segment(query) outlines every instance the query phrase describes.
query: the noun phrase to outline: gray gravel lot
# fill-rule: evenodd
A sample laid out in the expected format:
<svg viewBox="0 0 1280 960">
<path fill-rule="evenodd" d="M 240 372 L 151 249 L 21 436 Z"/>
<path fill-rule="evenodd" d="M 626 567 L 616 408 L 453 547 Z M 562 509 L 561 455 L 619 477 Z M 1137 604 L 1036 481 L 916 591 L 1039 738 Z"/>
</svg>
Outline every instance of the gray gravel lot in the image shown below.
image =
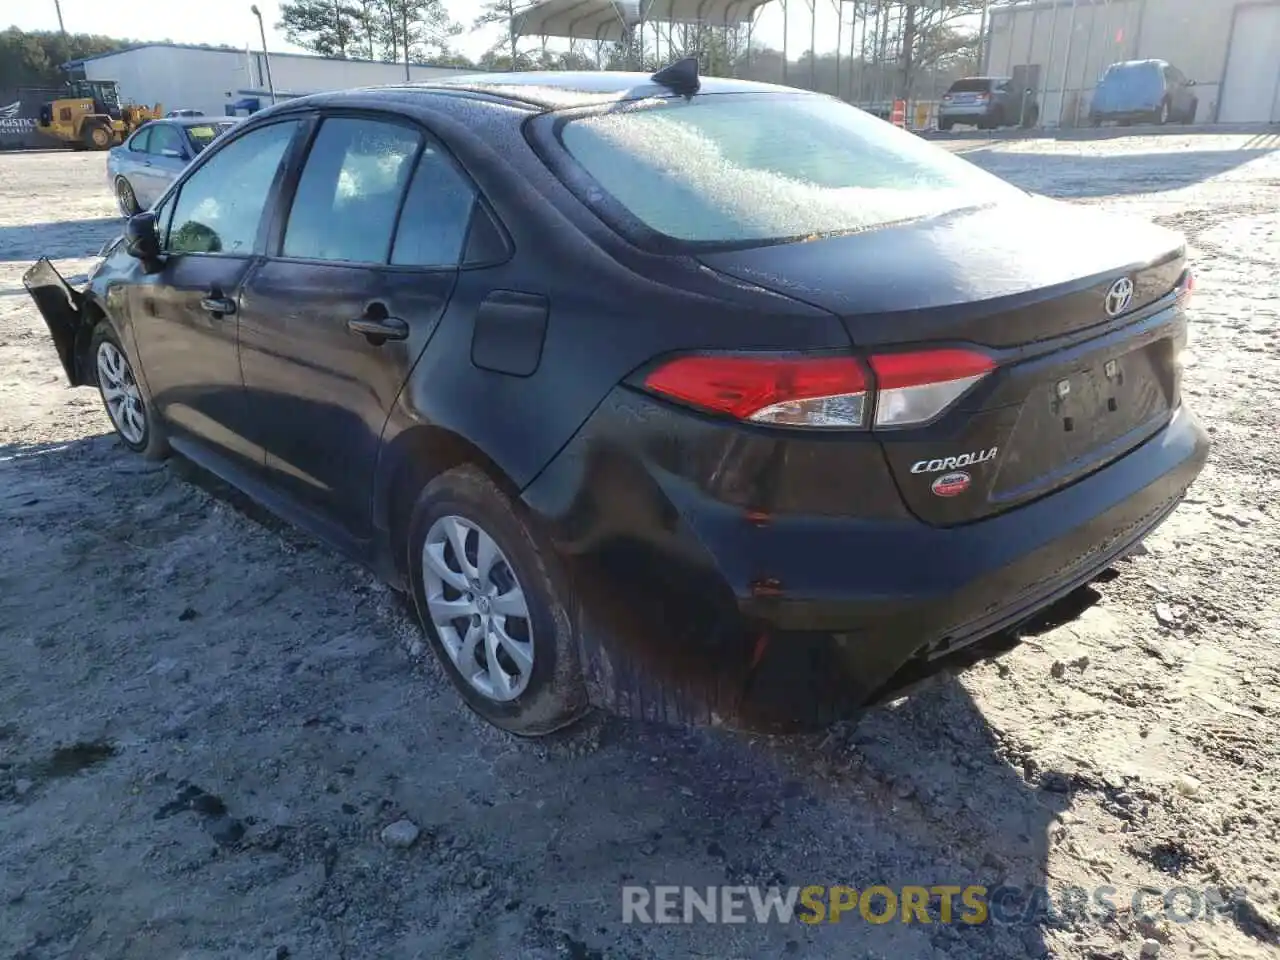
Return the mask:
<svg viewBox="0 0 1280 960">
<path fill-rule="evenodd" d="M 1098 584 L 1078 618 L 1029 638 L 1017 651 L 820 736 L 770 739 L 595 720 L 577 734 L 538 744 L 508 738 L 471 717 L 421 647 L 403 602 L 359 569 L 260 512 L 187 464 L 145 464 L 115 442 L 95 391 L 68 389 L 40 318 L 20 288 L 20 273 L 41 252 L 75 275 L 118 226 L 99 155 L 64 153 L 0 156 L 0 956 L 28 958 L 470 958 L 887 957 L 1259 957 L 1280 955 L 1280 557 L 1280 281 L 1280 137 L 1246 133 L 1137 136 L 1096 140 L 948 140 L 945 146 L 1030 189 L 1157 220 L 1187 233 L 1199 279 L 1186 392 L 1216 441 L 1209 465 L 1187 501 L 1140 553 Z M 1117 888 L 1113 917 L 1054 912 L 1026 924 L 870 924 L 855 916 L 835 925 L 623 925 L 621 884 L 1043 885 Z M 1183 924 L 1132 910 L 1134 890 L 1182 887 L 1228 900 L 1224 912 Z"/>
</svg>

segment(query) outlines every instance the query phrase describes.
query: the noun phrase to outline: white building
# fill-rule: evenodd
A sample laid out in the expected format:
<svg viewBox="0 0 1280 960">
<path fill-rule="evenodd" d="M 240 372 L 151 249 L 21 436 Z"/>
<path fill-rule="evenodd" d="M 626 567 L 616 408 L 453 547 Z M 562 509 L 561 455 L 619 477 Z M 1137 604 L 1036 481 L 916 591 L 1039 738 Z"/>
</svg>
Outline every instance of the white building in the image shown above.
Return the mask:
<svg viewBox="0 0 1280 960">
<path fill-rule="evenodd" d="M 270 104 L 269 87 L 273 83 L 278 99 L 334 90 L 460 75 L 475 71 L 410 64 L 406 72 L 405 64 L 272 52 L 267 60 L 262 53 L 167 43 L 152 43 L 68 63 L 72 76 L 83 75 L 86 79 L 118 81 L 122 103 L 161 104 L 165 110 L 196 109 L 207 115 L 223 115 L 239 103 L 242 111 Z"/>
<path fill-rule="evenodd" d="M 1125 60 L 1152 59 L 1166 60 L 1196 82 L 1197 122 L 1247 123 L 1280 121 L 1280 0 L 1034 0 L 991 8 L 984 69 L 988 74 L 1008 76 L 1018 66 L 1038 67 L 1043 122 L 1073 126 L 1086 115 L 1093 88 L 1108 64 Z"/>
</svg>

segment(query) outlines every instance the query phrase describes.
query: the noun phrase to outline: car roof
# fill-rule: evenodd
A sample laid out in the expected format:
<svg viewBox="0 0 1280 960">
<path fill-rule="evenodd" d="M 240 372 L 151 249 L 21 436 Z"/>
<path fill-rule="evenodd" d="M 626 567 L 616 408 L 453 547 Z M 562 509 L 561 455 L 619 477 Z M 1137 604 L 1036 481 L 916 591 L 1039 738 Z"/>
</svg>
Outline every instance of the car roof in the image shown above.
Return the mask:
<svg viewBox="0 0 1280 960">
<path fill-rule="evenodd" d="M 531 71 L 516 73 L 485 73 L 316 94 L 289 100 L 285 104 L 329 104 L 352 98 L 385 97 L 402 101 L 412 99 L 414 92 L 484 97 L 539 111 L 555 110 L 604 103 L 674 95 L 670 89 L 653 81 L 650 74 L 635 72 L 590 71 L 576 72 Z M 792 87 L 728 78 L 702 77 L 698 95 L 737 93 L 763 93 L 815 95 Z"/>
<path fill-rule="evenodd" d="M 142 127 L 161 124 L 169 124 L 187 127 L 226 123 L 234 123 L 245 119 L 239 117 L 221 116 L 205 117 L 167 117 L 155 118 L 142 125 Z"/>
<path fill-rule="evenodd" d="M 1160 59 L 1148 58 L 1150 59 L 1123 61 L 1111 64 L 1108 69 L 1118 68 L 1123 69 L 1128 69 L 1145 66 L 1167 66 L 1168 62 Z"/>
<path fill-rule="evenodd" d="M 183 126 L 195 126 L 224 123 L 233 123 L 243 119 L 238 117 L 222 116 L 205 116 L 195 117 L 182 116 L 161 118 L 165 122 L 177 124 Z"/>
</svg>

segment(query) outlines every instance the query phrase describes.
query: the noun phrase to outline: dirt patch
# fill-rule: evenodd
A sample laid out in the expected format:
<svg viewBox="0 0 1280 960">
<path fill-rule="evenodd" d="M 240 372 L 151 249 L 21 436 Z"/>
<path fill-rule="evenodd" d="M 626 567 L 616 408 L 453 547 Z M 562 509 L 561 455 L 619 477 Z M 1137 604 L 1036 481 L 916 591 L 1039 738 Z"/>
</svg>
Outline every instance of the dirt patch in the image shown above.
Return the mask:
<svg viewBox="0 0 1280 960">
<path fill-rule="evenodd" d="M 1030 188 L 1177 224 L 1189 233 L 1199 279 L 1186 394 L 1214 436 L 1212 459 L 1189 499 L 1139 553 L 1007 656 L 818 736 L 776 739 L 663 729 L 600 718 L 573 735 L 538 744 L 511 739 L 473 719 L 420 647 L 402 601 L 359 570 L 177 460 L 158 466 L 129 456 L 112 437 L 95 393 L 68 389 L 41 322 L 18 284 L 22 269 L 50 250 L 68 275 L 83 272 L 116 225 L 100 155 L 0 156 L 0 805 L 0 955 L 19 957 L 423 957 L 527 958 L 816 957 L 1135 957 L 1146 940 L 1164 957 L 1276 956 L 1280 743 L 1280 529 L 1280 291 L 1276 278 L 1280 159 L 1245 136 L 996 143 L 972 159 Z M 980 926 L 911 923 L 635 925 L 621 922 L 622 884 L 980 885 L 1014 890 L 1001 919 Z M 1113 911 L 1064 909 L 1064 890 L 1114 888 Z M 1172 887 L 1194 892 L 1199 911 L 1185 923 L 1153 910 Z M 1040 885 L 1055 897 L 1052 910 L 1029 894 Z"/>
</svg>

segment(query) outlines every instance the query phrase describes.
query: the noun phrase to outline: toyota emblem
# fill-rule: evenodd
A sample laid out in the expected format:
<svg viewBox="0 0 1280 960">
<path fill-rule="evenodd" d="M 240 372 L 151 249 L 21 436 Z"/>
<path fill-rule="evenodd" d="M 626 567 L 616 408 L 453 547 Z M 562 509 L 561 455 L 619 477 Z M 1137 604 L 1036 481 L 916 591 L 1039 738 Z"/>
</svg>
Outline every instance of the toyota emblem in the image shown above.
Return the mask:
<svg viewBox="0 0 1280 960">
<path fill-rule="evenodd" d="M 1121 277 L 1112 284 L 1105 297 L 1105 309 L 1108 317 L 1116 317 L 1128 310 L 1133 298 L 1134 286 L 1131 280 L 1127 277 Z"/>
</svg>

